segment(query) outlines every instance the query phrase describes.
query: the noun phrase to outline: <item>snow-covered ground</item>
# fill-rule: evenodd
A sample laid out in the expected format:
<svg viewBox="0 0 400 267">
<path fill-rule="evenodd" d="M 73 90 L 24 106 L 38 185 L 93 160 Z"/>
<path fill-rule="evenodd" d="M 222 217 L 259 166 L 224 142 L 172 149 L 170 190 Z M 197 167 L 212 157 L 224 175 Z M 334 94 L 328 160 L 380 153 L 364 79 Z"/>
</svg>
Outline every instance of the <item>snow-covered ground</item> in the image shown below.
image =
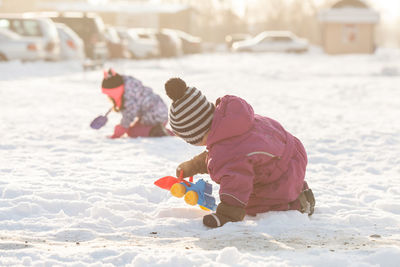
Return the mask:
<svg viewBox="0 0 400 267">
<path fill-rule="evenodd" d="M 212 230 L 203 226 L 202 218 L 207 212 L 186 204 L 153 184 L 160 177 L 174 175 L 176 166 L 202 150 L 173 137 L 110 140 L 105 136 L 110 135 L 119 118 L 118 114 L 110 114 L 108 125 L 96 132 L 88 125 L 93 118 L 106 112 L 110 104 L 100 90 L 102 70 L 82 72 L 78 63 L 0 63 L 0 266 L 53 266 L 346 266 L 400 266 L 400 50 L 380 50 L 376 55 L 327 56 L 317 52 L 303 55 L 283 54 L 209 54 L 162 60 L 120 61 L 107 64 L 122 73 L 136 76 L 162 96 L 169 105 L 163 86 L 168 78 L 178 76 L 200 89 L 211 101 L 226 94 L 240 95 L 253 105 L 256 112 L 276 119 L 303 142 L 309 155 L 307 179 L 316 196 L 317 206 L 312 218 L 294 211 L 266 213 Z M 214 194 L 217 198 L 218 186 L 214 184 Z M 194 177 L 209 179 L 205 174 Z"/>
</svg>

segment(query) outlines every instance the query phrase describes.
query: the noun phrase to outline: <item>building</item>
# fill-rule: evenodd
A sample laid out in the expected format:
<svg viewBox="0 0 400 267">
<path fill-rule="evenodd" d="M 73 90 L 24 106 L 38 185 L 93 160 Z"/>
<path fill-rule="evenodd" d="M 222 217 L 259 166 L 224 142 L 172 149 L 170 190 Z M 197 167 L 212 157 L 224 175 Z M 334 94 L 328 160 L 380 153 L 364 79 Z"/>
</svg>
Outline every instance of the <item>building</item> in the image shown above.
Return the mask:
<svg viewBox="0 0 400 267">
<path fill-rule="evenodd" d="M 176 4 L 156 4 L 145 1 L 119 1 L 107 2 L 103 4 L 99 4 L 95 5 L 85 1 L 78 1 L 70 2 L 63 0 L 62 1 L 44 2 L 38 5 L 40 11 L 49 10 L 61 12 L 87 12 L 96 13 L 101 16 L 105 23 L 116 26 L 118 26 L 152 28 L 170 28 L 179 29 L 188 32 L 193 32 L 193 29 L 196 25 L 196 12 L 186 5 Z"/>
<path fill-rule="evenodd" d="M 357 0 L 342 0 L 333 5 L 330 9 L 321 11 L 319 15 L 319 20 L 322 25 L 322 45 L 325 52 L 329 54 L 369 53 L 374 53 L 376 47 L 375 38 L 375 26 L 379 21 L 379 14 L 375 11 L 369 8 L 364 2 Z"/>
<path fill-rule="evenodd" d="M 0 13 L 13 13 L 30 12 L 39 10 L 39 7 L 44 4 L 55 2 L 54 0 L 0 0 Z M 68 3 L 72 3 L 78 1 L 76 0 L 62 0 Z"/>
<path fill-rule="evenodd" d="M 96 13 L 101 16 L 105 23 L 110 25 L 132 27 L 157 28 L 168 28 L 179 29 L 187 32 L 194 33 L 197 27 L 198 21 L 198 14 L 194 9 L 186 5 L 178 4 L 155 4 L 148 1 L 121 1 L 117 0 L 113 1 L 105 1 L 102 3 L 94 4 L 87 0 L 61 0 L 57 1 L 51 0 L 0 0 L 0 13 L 40 12 L 41 11 L 74 12 L 85 12 Z"/>
</svg>

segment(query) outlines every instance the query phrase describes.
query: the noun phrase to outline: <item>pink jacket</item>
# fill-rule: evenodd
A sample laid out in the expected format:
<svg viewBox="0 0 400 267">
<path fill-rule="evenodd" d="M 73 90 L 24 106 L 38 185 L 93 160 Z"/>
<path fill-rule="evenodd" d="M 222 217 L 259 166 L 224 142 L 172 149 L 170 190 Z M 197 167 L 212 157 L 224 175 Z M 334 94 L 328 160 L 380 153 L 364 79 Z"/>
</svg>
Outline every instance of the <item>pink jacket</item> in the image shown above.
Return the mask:
<svg viewBox="0 0 400 267">
<path fill-rule="evenodd" d="M 307 156 L 304 148 L 300 141 L 288 132 L 275 120 L 255 114 L 252 107 L 244 100 L 238 97 L 227 95 L 217 100 L 216 109 L 207 142 L 208 155 L 207 162 L 208 171 L 212 179 L 220 185 L 220 199 L 225 203 L 236 206 L 245 206 L 247 214 L 253 215 L 272 210 L 286 210 L 291 209 L 289 203 L 297 199 L 303 187 L 307 161 Z"/>
</svg>

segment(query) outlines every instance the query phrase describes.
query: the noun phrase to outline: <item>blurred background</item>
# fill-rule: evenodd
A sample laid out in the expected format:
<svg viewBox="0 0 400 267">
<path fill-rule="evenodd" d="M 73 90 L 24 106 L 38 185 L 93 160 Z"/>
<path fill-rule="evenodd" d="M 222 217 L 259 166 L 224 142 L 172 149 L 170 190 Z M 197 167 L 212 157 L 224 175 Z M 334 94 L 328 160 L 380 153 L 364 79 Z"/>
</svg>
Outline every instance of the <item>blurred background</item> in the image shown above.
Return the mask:
<svg viewBox="0 0 400 267">
<path fill-rule="evenodd" d="M 19 0 L 0 0 L 0 61 L 18 59 L 23 61 L 42 60 L 54 61 L 72 59 L 82 60 L 84 67 L 89 68 L 101 65 L 107 60 L 124 58 L 135 59 L 182 56 L 187 54 L 222 51 L 229 52 L 276 52 L 305 53 L 314 48 L 324 53 L 333 55 L 355 53 L 373 54 L 380 47 L 400 48 L 400 1 L 391 0 L 200 0 Z"/>
</svg>

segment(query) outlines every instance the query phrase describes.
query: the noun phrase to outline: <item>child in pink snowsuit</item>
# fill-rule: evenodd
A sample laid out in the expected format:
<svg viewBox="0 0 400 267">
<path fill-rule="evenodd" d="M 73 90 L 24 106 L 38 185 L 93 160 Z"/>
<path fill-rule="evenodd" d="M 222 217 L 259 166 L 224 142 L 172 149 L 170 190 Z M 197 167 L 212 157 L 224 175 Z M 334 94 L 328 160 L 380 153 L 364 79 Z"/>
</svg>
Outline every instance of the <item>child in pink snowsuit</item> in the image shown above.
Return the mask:
<svg viewBox="0 0 400 267">
<path fill-rule="evenodd" d="M 113 135 L 109 138 L 121 138 L 125 133 L 130 137 L 153 137 L 169 135 L 165 127 L 168 120 L 168 108 L 159 95 L 155 94 L 152 89 L 143 85 L 141 81 L 131 76 L 120 75 L 111 69 L 106 73 L 102 83 L 102 92 L 108 96 L 113 103 L 113 110 L 122 114 L 121 123 L 115 126 Z"/>
<path fill-rule="evenodd" d="M 307 162 L 306 152 L 300 140 L 288 132 L 276 121 L 270 118 L 254 114 L 253 108 L 244 100 L 236 96 L 228 95 L 218 99 L 215 105 L 207 101 L 200 91 L 195 88 L 187 87 L 185 82 L 178 78 L 172 78 L 165 83 L 166 94 L 174 101 L 170 106 L 169 119 L 171 128 L 176 135 L 193 145 L 206 146 L 207 150 L 188 161 L 181 163 L 177 169 L 177 177 L 182 170 L 184 178 L 199 173 L 209 173 L 211 179 L 220 185 L 219 193 L 221 202 L 217 208 L 216 213 L 204 216 L 203 223 L 210 227 L 219 227 L 230 221 L 242 221 L 245 214 L 252 215 L 269 211 L 275 211 L 298 210 L 309 214 L 313 213 L 315 202 L 314 196 L 304 180 Z"/>
</svg>

